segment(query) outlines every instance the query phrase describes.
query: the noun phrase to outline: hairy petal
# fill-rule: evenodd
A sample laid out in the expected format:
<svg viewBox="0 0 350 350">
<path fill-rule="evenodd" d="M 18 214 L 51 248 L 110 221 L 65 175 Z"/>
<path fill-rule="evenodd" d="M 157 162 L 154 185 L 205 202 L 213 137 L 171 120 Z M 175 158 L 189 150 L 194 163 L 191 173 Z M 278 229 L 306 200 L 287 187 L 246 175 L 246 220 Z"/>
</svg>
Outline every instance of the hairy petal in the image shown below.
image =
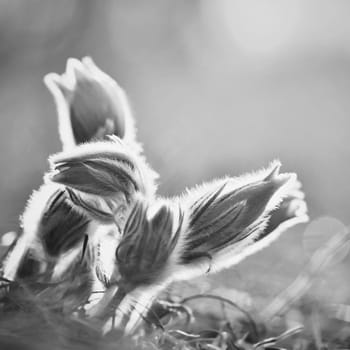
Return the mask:
<svg viewBox="0 0 350 350">
<path fill-rule="evenodd" d="M 58 264 L 62 256 L 77 248 L 80 252 L 80 244 L 87 233 L 89 229 L 89 220 L 84 216 L 73 210 L 64 191 L 58 186 L 54 184 L 44 184 L 38 191 L 34 191 L 22 216 L 22 231 L 17 240 L 2 262 L 3 277 L 13 280 L 19 277 L 23 279 L 31 279 L 35 277 L 41 279 L 50 280 L 56 265 Z"/>
<path fill-rule="evenodd" d="M 173 263 L 172 255 L 178 242 L 182 223 L 182 214 L 180 213 L 180 219 L 177 227 L 175 228 L 174 207 L 168 203 L 160 201 L 151 207 L 148 203 L 143 200 L 138 200 L 127 221 L 124 230 L 119 246 L 116 252 L 117 261 L 122 283 L 132 289 L 140 285 L 158 284 L 164 276 L 165 271 L 170 270 Z"/>
<path fill-rule="evenodd" d="M 118 138 L 114 137 L 106 141 L 94 142 L 77 146 L 74 150 L 59 153 L 50 157 L 50 161 L 52 172 L 46 177 L 51 181 L 59 183 L 82 192 L 104 196 L 112 196 L 117 193 L 123 192 L 127 196 L 133 192 L 138 191 L 147 196 L 153 196 L 156 189 L 155 182 L 157 175 L 148 165 L 144 159 L 130 149 L 131 148 Z"/>
<path fill-rule="evenodd" d="M 134 149 L 141 149 L 139 145 L 135 142 L 135 131 L 134 122 L 126 95 L 117 83 L 109 76 L 98 68 L 91 58 L 85 57 L 81 61 L 71 58 L 67 60 L 66 72 L 61 75 L 51 73 L 45 76 L 44 81 L 50 91 L 53 95 L 57 107 L 59 120 L 59 130 L 64 149 L 68 149 L 76 145 L 93 140 L 102 140 L 108 135 L 116 135 L 133 145 Z"/>
<path fill-rule="evenodd" d="M 116 262 L 116 269 L 120 278 L 115 285 L 109 286 L 100 301 L 89 310 L 89 316 L 105 321 L 107 326 L 111 315 L 116 314 L 115 326 L 124 329 L 128 333 L 136 326 L 146 312 L 149 305 L 155 296 L 170 282 L 177 259 L 174 259 L 174 253 L 179 240 L 183 220 L 183 216 L 178 207 L 167 201 L 159 200 L 152 204 L 145 200 L 140 198 L 136 202 L 134 207 L 130 214 L 123 231 L 118 247 L 115 252 Z M 142 301 L 141 305 L 137 303 Z"/>
<path fill-rule="evenodd" d="M 189 217 L 188 227 L 182 234 L 184 243 L 179 265 L 178 279 L 186 279 L 207 272 L 214 272 L 233 265 L 265 245 L 258 242 L 261 241 L 271 242 L 272 238 L 275 239 L 282 230 L 292 225 L 306 220 L 306 205 L 301 195 L 300 184 L 296 179 L 295 174 L 279 174 L 280 163 L 275 162 L 266 170 L 260 172 L 247 180 L 242 177 L 242 185 L 234 178 L 218 180 L 189 192 L 179 200 L 183 209 Z M 292 205 L 296 205 L 295 209 L 292 209 Z M 301 207 L 305 209 L 296 210 Z M 297 205 L 295 200 L 299 201 Z"/>
<path fill-rule="evenodd" d="M 114 137 L 107 141 L 94 142 L 78 146 L 73 150 L 59 153 L 50 158 L 51 167 L 52 171 L 46 176 L 46 181 L 58 183 L 65 186 L 73 205 L 80 209 L 94 219 L 105 222 L 114 220 L 115 215 L 123 215 L 131 209 L 135 197 L 139 194 L 152 199 L 156 190 L 155 180 L 157 175 L 148 165 L 142 157 L 135 153 L 119 138 Z"/>
</svg>

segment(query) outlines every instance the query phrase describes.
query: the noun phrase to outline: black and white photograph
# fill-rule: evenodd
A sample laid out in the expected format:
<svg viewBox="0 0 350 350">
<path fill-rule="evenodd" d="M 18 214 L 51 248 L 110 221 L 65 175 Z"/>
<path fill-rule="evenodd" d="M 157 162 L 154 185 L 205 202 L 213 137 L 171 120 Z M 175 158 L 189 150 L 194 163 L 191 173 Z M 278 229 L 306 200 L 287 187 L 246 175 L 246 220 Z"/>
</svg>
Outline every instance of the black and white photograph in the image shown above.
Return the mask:
<svg viewBox="0 0 350 350">
<path fill-rule="evenodd" d="M 0 0 L 0 350 L 350 350 L 350 2 L 345 0 L 41 0 Z"/>
</svg>

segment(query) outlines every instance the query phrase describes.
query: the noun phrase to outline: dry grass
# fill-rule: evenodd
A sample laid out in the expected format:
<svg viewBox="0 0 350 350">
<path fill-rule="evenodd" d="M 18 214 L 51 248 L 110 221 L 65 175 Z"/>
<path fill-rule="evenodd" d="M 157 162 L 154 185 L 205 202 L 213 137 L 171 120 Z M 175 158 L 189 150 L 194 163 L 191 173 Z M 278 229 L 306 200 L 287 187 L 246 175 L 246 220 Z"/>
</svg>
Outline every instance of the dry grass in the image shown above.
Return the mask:
<svg viewBox="0 0 350 350">
<path fill-rule="evenodd" d="M 2 281 L 1 292 L 0 349 L 78 349 L 211 349 L 216 350 L 247 349 L 293 349 L 297 350 L 320 349 L 350 349 L 350 305 L 328 304 L 316 298 L 310 291 L 319 274 L 337 258 L 339 251 L 350 244 L 349 232 L 340 232 L 318 250 L 314 254 L 305 268 L 290 286 L 283 291 L 268 305 L 260 312 L 246 309 L 224 296 L 208 294 L 199 294 L 184 298 L 172 295 L 166 300 L 156 301 L 145 318 L 143 324 L 134 335 L 127 338 L 121 336 L 119 331 L 112 331 L 103 336 L 99 330 L 101 325 L 85 317 L 82 306 L 86 302 L 79 291 L 83 288 L 74 277 L 58 284 L 44 285 L 44 284 Z"/>
</svg>

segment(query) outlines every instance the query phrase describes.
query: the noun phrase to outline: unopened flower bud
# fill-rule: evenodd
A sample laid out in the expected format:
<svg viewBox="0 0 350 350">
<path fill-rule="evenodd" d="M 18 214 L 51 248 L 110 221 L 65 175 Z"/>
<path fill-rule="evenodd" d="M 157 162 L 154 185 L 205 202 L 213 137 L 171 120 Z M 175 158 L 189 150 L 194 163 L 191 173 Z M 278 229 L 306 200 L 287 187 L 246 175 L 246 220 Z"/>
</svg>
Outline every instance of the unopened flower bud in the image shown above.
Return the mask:
<svg viewBox="0 0 350 350">
<path fill-rule="evenodd" d="M 109 76 L 98 68 L 91 58 L 85 57 L 81 61 L 71 58 L 67 62 L 66 72 L 61 75 L 55 73 L 51 73 L 45 76 L 44 80 L 47 86 L 53 95 L 57 106 L 59 117 L 59 128 L 61 139 L 65 149 L 73 147 L 78 144 L 99 139 L 103 139 L 108 135 L 115 135 L 132 144 L 133 146 L 138 147 L 135 142 L 135 132 L 134 123 L 127 98 L 124 92 L 114 79 Z"/>
</svg>

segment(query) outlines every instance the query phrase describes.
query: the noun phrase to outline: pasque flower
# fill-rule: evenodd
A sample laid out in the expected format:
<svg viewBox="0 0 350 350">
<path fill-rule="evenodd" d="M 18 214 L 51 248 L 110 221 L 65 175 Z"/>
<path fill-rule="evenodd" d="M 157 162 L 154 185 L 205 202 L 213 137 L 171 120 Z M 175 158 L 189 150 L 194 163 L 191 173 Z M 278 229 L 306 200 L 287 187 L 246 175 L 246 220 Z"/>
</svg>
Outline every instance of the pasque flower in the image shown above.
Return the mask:
<svg viewBox="0 0 350 350">
<path fill-rule="evenodd" d="M 171 282 L 190 279 L 209 273 L 217 272 L 233 265 L 267 245 L 276 238 L 286 228 L 299 223 L 307 221 L 306 205 L 295 174 L 279 174 L 280 163 L 274 161 L 269 168 L 252 175 L 248 175 L 237 178 L 226 178 L 202 185 L 177 198 L 165 200 L 160 198 L 151 203 L 142 198 L 137 201 L 124 227 L 116 254 L 116 268 L 119 278 L 102 299 L 90 312 L 92 316 L 106 321 L 116 311 L 116 324 L 130 333 L 140 320 L 141 315 L 161 290 Z"/>
<path fill-rule="evenodd" d="M 266 246 L 288 228 L 298 223 L 307 221 L 306 205 L 299 181 L 294 173 L 280 173 L 280 162 L 274 161 L 268 168 L 252 174 L 215 180 L 189 190 L 181 196 L 167 199 L 156 196 L 155 173 L 147 163 L 135 138 L 135 130 L 129 107 L 124 93 L 114 80 L 98 69 L 91 59 L 85 58 L 81 61 L 68 59 L 66 72 L 62 75 L 50 74 L 44 79 L 56 101 L 59 120 L 59 130 L 64 150 L 50 157 L 50 172 L 45 175 L 45 183 L 31 197 L 22 218 L 23 232 L 3 262 L 2 276 L 8 279 L 27 277 L 52 281 L 63 277 L 83 260 L 84 266 L 88 266 L 88 273 L 81 277 L 101 284 L 104 291 L 102 298 L 88 309 L 89 316 L 98 319 L 108 327 L 114 318 L 114 325 L 129 333 L 133 331 L 154 299 L 170 283 L 220 271 L 233 265 Z M 84 239 L 88 254 L 81 255 Z"/>
<path fill-rule="evenodd" d="M 130 107 L 126 96 L 122 88 L 118 85 L 116 81 L 99 69 L 90 57 L 84 57 L 81 61 L 71 58 L 67 62 L 66 72 L 61 75 L 55 73 L 51 73 L 45 76 L 44 80 L 47 86 L 53 95 L 57 106 L 59 121 L 59 131 L 62 142 L 65 149 L 74 147 L 75 145 L 89 141 L 95 138 L 101 139 L 108 135 L 116 135 L 128 142 L 133 146 L 136 146 L 135 139 L 135 129 Z"/>
<path fill-rule="evenodd" d="M 77 210 L 84 210 L 87 215 L 101 222 L 114 222 L 118 211 L 121 207 L 126 208 L 132 201 L 135 193 L 139 193 L 148 198 L 153 198 L 155 191 L 154 172 L 147 164 L 144 159 L 126 145 L 122 140 L 115 136 L 111 136 L 108 141 L 93 142 L 80 145 L 69 151 L 62 152 L 50 157 L 52 172 L 47 175 L 48 180 L 65 186 L 69 195 L 72 204 L 76 206 Z"/>
<path fill-rule="evenodd" d="M 59 174 L 53 175 L 52 181 L 47 181 L 36 191 L 32 195 L 21 218 L 22 231 L 16 243 L 6 256 L 2 265 L 2 276 L 10 280 L 17 278 L 31 278 L 58 279 L 76 261 L 80 261 L 84 238 L 97 234 L 104 237 L 110 236 L 110 231 L 117 230 L 116 224 L 111 227 L 107 224 L 111 218 L 110 210 L 127 209 L 134 194 L 140 190 L 147 196 L 152 196 L 155 190 L 155 180 L 158 176 L 147 164 L 141 153 L 142 149 L 135 139 L 135 130 L 133 118 L 125 93 L 113 79 L 99 69 L 89 57 L 81 61 L 69 58 L 65 74 L 59 75 L 51 72 L 44 79 L 56 102 L 58 115 L 59 132 L 64 152 L 51 158 L 52 167 L 59 169 Z M 102 201 L 90 191 L 101 191 L 99 184 L 106 185 L 96 180 L 102 175 L 107 174 L 113 180 L 109 187 L 104 188 L 106 195 L 112 184 L 113 200 Z M 94 159 L 88 159 L 92 149 L 101 151 Z M 87 190 L 89 194 L 82 199 L 80 189 Z M 88 144 L 78 145 L 94 140 L 93 146 Z M 63 187 L 59 182 L 68 185 Z M 78 201 L 80 206 L 73 205 Z"/>
</svg>

